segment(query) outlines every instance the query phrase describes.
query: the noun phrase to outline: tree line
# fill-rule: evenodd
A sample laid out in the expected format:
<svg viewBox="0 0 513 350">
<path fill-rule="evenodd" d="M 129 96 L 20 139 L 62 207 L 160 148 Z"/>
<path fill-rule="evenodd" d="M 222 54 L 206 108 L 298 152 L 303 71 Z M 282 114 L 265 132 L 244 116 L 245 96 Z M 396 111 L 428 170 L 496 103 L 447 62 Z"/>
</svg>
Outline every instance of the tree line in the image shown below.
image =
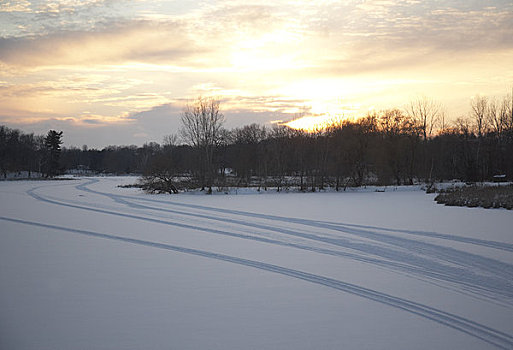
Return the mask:
<svg viewBox="0 0 513 350">
<path fill-rule="evenodd" d="M 511 95 L 500 100 L 477 96 L 471 102 L 471 114 L 450 124 L 446 122 L 442 106 L 426 98 L 420 98 L 410 103 L 406 110 L 392 109 L 369 113 L 364 118 L 335 122 L 321 130 L 307 132 L 277 125 L 270 128 L 253 124 L 228 131 L 222 128 L 223 118 L 219 110 L 219 102 L 209 99 L 200 99 L 185 107 L 182 116 L 182 127 L 179 137 L 186 145 L 178 145 L 174 142 L 167 142 L 164 147 L 156 148 L 144 172 L 144 184 L 148 190 L 174 192 L 187 187 L 201 188 L 211 193 L 212 187 L 251 186 L 283 188 L 293 186 L 305 191 L 315 191 L 330 187 L 339 190 L 348 186 L 371 184 L 396 185 L 457 179 L 470 182 L 492 180 L 496 177 L 512 180 L 513 174 L 513 103 Z"/>
<path fill-rule="evenodd" d="M 8 174 L 25 172 L 27 177 L 37 176 L 52 177 L 61 173 L 63 169 L 60 163 L 60 159 L 62 139 L 62 131 L 58 132 L 54 130 L 50 130 L 46 136 L 30 134 L 26 134 L 19 130 L 9 128 L 4 126 L 0 126 L 0 173 L 5 180 Z"/>
<path fill-rule="evenodd" d="M 335 122 L 323 129 L 309 132 L 292 129 L 282 125 L 266 126 L 252 124 L 230 130 L 223 128 L 224 118 L 218 101 L 207 98 L 200 98 L 185 107 L 181 116 L 182 127 L 179 135 L 167 136 L 162 144 L 152 142 L 141 146 L 110 146 L 100 150 L 81 148 L 64 148 L 60 153 L 59 170 L 84 169 L 97 173 L 143 174 L 143 186 L 150 191 L 176 192 L 188 188 L 201 188 L 208 192 L 215 188 L 242 186 L 274 187 L 279 190 L 293 186 L 305 191 L 315 191 L 330 187 L 339 190 L 349 186 L 359 186 L 367 184 L 397 185 L 458 179 L 464 181 L 490 181 L 497 175 L 505 175 L 505 179 L 513 180 L 513 104 L 511 95 L 500 99 L 479 97 L 472 99 L 469 115 L 447 124 L 442 106 L 426 98 L 415 99 L 405 110 L 393 109 L 370 112 L 363 118 Z M 41 169 L 41 165 L 49 161 L 43 154 L 49 150 L 41 142 L 41 136 L 26 135 L 16 130 L 0 127 L 0 152 L 2 171 L 29 170 Z"/>
</svg>

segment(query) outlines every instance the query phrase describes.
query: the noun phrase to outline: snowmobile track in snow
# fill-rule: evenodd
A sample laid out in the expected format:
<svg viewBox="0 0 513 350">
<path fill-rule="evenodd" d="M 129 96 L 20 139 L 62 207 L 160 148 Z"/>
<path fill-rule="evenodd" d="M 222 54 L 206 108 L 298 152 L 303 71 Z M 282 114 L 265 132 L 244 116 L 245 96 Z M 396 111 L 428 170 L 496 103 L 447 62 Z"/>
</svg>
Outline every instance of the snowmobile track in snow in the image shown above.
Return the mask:
<svg viewBox="0 0 513 350">
<path fill-rule="evenodd" d="M 177 252 L 228 262 L 295 278 L 341 291 L 396 308 L 420 316 L 469 335 L 502 349 L 513 349 L 513 337 L 509 335 L 473 321 L 447 312 L 418 303 L 338 280 L 318 275 L 267 263 L 199 250 L 161 243 L 84 230 L 70 228 L 48 224 L 4 217 L 0 217 L 4 221 L 61 231 L 93 237 Z"/>
<path fill-rule="evenodd" d="M 108 197 L 116 202 L 133 208 L 164 212 L 225 223 L 230 223 L 256 229 L 271 231 L 279 234 L 323 243 L 345 249 L 350 249 L 357 254 L 287 242 L 251 235 L 247 235 L 161 220 L 157 222 L 245 239 L 257 240 L 266 243 L 284 245 L 299 249 L 314 251 L 318 253 L 340 256 L 380 266 L 410 274 L 422 279 L 428 279 L 456 284 L 460 290 L 470 292 L 479 297 L 483 297 L 510 305 L 513 305 L 513 265 L 489 258 L 436 244 L 423 242 L 373 231 L 370 229 L 392 232 L 397 232 L 448 240 L 508 251 L 513 250 L 510 244 L 462 237 L 432 232 L 397 230 L 367 226 L 326 222 L 253 213 L 236 210 L 231 210 L 145 198 L 111 194 L 93 190 L 87 187 L 99 180 L 91 180 L 75 186 L 79 190 Z M 334 231 L 377 242 L 377 244 L 372 244 L 366 241 L 303 232 L 269 225 L 268 222 L 276 221 L 291 223 L 325 231 Z M 163 204 L 251 218 L 263 219 L 267 223 L 250 222 L 227 217 L 222 217 L 138 204 L 132 201 L 139 201 Z M 131 218 L 157 220 L 133 215 Z"/>
</svg>

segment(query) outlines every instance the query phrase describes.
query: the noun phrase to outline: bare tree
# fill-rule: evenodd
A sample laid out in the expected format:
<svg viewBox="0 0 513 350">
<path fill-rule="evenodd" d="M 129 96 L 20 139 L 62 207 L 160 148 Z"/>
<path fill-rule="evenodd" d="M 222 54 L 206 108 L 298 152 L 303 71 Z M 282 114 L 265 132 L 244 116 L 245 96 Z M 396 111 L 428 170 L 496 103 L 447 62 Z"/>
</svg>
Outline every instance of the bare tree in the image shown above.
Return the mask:
<svg viewBox="0 0 513 350">
<path fill-rule="evenodd" d="M 416 101 L 411 102 L 407 110 L 409 118 L 412 122 L 411 129 L 413 133 L 418 130 L 424 141 L 421 146 L 421 150 L 419 162 L 426 181 L 432 182 L 432 174 L 434 166 L 434 156 L 428 152 L 427 147 L 428 138 L 431 138 L 433 130 L 439 123 L 443 112 L 441 104 L 425 97 L 416 98 Z M 410 169 L 410 174 L 413 174 L 413 167 L 415 163 L 415 157 L 416 139 L 412 137 L 411 141 L 412 153 L 411 157 L 412 161 Z M 410 176 L 410 183 L 413 183 L 413 176 Z"/>
<path fill-rule="evenodd" d="M 506 129 L 513 130 L 513 90 L 512 93 L 505 96 L 502 102 L 500 109 L 500 117 L 503 124 L 504 129 Z"/>
<path fill-rule="evenodd" d="M 442 109 L 439 115 L 439 129 L 438 134 L 440 134 L 444 132 L 448 126 L 447 119 L 447 113 L 444 107 Z"/>
<path fill-rule="evenodd" d="M 482 181 L 484 178 L 485 171 L 484 166 L 484 162 L 482 162 L 481 155 L 482 141 L 483 137 L 487 131 L 487 115 L 490 112 L 489 107 L 489 102 L 487 97 L 477 95 L 471 100 L 472 116 L 474 120 L 478 138 L 478 141 L 476 151 L 476 156 L 475 158 L 478 165 L 478 179 Z M 493 109 L 496 114 L 496 108 L 494 105 Z"/>
<path fill-rule="evenodd" d="M 434 101 L 425 97 L 420 97 L 415 100 L 411 102 L 407 108 L 407 112 L 410 117 L 419 125 L 424 141 L 431 136 L 433 130 L 439 121 L 442 112 L 442 108 L 440 103 Z"/>
<path fill-rule="evenodd" d="M 502 135 L 503 130 L 505 126 L 505 116 L 507 115 L 505 105 L 499 103 L 496 98 L 489 100 L 487 111 L 487 122 L 491 129 L 495 134 L 496 137 L 500 139 Z"/>
<path fill-rule="evenodd" d="M 488 100 L 486 97 L 477 95 L 471 100 L 472 116 L 475 122 L 478 137 L 481 137 L 485 131 L 486 127 L 486 117 L 488 110 Z"/>
<path fill-rule="evenodd" d="M 212 98 L 206 98 L 200 97 L 192 103 L 186 105 L 181 115 L 182 127 L 180 131 L 183 141 L 195 148 L 198 152 L 199 157 L 198 172 L 199 181 L 202 188 L 208 187 L 210 193 L 214 178 L 214 171 L 213 161 L 214 151 L 216 147 L 222 139 L 222 126 L 224 122 L 224 116 L 220 111 L 220 102 Z"/>
<path fill-rule="evenodd" d="M 162 146 L 165 147 L 172 147 L 177 146 L 179 137 L 177 134 L 168 134 L 170 135 L 165 135 L 163 138 Z"/>
</svg>

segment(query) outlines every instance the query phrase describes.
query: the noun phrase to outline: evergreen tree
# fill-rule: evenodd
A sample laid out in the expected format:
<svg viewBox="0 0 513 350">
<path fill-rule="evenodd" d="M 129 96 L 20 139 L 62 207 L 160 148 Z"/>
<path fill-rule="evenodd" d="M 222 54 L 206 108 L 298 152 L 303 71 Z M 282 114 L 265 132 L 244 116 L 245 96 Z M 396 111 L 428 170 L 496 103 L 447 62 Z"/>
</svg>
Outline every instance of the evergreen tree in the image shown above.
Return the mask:
<svg viewBox="0 0 513 350">
<path fill-rule="evenodd" d="M 46 177 L 52 177 L 58 174 L 60 170 L 59 160 L 61 151 L 62 137 L 63 131 L 58 132 L 54 130 L 50 130 L 44 140 L 44 144 L 46 149 Z"/>
</svg>

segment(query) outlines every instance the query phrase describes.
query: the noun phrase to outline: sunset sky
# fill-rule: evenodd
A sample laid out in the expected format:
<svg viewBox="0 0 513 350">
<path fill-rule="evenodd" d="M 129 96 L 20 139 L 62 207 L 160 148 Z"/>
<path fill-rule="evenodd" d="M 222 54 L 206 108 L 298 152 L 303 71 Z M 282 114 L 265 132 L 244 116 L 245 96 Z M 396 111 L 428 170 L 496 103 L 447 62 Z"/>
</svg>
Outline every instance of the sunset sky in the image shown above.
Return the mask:
<svg viewBox="0 0 513 350">
<path fill-rule="evenodd" d="M 151 141 L 161 142 L 163 136 L 177 132 L 180 126 L 180 112 L 186 102 L 199 96 L 213 96 L 220 99 L 228 128 L 254 123 L 269 125 L 273 122 L 290 120 L 296 117 L 354 117 L 365 115 L 369 110 L 402 107 L 421 95 L 444 104 L 449 119 L 468 114 L 470 99 L 477 94 L 499 97 L 511 92 L 513 85 L 513 0 L 396 1 L 378 0 L 315 1 L 285 0 L 261 1 L 107 0 L 19 1 L 0 0 L 0 124 L 43 135 L 50 129 L 64 130 L 65 145 L 103 147 L 107 145 L 141 144 Z"/>
</svg>

